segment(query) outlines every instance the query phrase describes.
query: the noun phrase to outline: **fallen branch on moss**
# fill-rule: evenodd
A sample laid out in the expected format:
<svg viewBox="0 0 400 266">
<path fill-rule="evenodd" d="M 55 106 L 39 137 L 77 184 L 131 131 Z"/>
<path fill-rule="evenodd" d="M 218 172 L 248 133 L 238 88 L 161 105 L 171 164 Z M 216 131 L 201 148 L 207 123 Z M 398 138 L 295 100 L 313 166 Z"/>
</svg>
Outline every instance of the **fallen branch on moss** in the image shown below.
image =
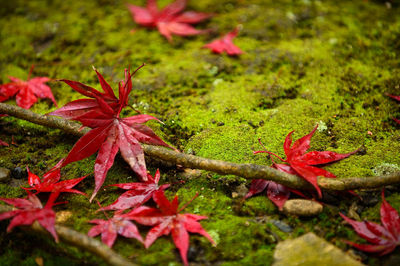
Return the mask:
<svg viewBox="0 0 400 266">
<path fill-rule="evenodd" d="M 61 241 L 71 245 L 82 249 L 102 258 L 106 262 L 111 265 L 120 266 L 135 266 L 135 264 L 124 258 L 120 255 L 116 253 L 112 250 L 106 245 L 99 241 L 86 235 L 64 226 L 59 225 L 55 225 L 56 232 L 59 237 Z M 48 235 L 51 235 L 36 221 L 30 226 L 23 227 L 26 230 L 32 231 Z M 8 206 L 0 205 L 0 213 L 1 213 L 13 210 L 13 208 Z"/>
<path fill-rule="evenodd" d="M 288 174 L 266 166 L 251 164 L 239 164 L 216 160 L 209 159 L 177 152 L 164 147 L 148 145 L 142 144 L 145 154 L 151 157 L 188 168 L 201 169 L 218 173 L 222 175 L 234 175 L 242 177 L 246 179 L 260 179 L 271 180 L 291 188 L 300 189 L 309 189 L 313 187 L 310 184 L 298 176 Z M 339 190 L 366 189 L 377 188 L 388 185 L 396 184 L 400 183 L 400 171 L 390 175 L 369 177 L 360 177 L 336 179 L 320 177 L 318 179 L 318 184 L 320 188 L 330 190 Z M 0 103 L 0 114 L 5 114 L 37 124 L 56 129 L 60 129 L 70 134 L 81 136 L 85 134 L 88 130 L 83 130 L 79 131 L 80 125 L 61 118 L 42 115 L 37 114 L 14 105 Z"/>
</svg>

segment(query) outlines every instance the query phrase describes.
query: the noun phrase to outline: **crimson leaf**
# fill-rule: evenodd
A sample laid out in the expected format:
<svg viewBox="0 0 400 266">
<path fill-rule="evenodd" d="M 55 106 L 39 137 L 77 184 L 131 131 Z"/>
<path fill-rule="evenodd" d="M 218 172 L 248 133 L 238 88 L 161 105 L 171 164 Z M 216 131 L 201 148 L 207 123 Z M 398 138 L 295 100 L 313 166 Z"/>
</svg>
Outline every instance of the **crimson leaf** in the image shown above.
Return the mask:
<svg viewBox="0 0 400 266">
<path fill-rule="evenodd" d="M 384 195 L 384 191 L 382 191 L 382 204 L 380 209 L 381 221 L 381 225 L 368 221 L 359 222 L 351 219 L 340 213 L 341 217 L 344 219 L 351 225 L 358 235 L 365 239 L 372 244 L 359 244 L 348 241 L 345 241 L 349 244 L 363 251 L 368 252 L 375 252 L 380 254 L 378 255 L 384 255 L 389 253 L 393 251 L 396 247 L 400 245 L 400 220 L 398 212 L 385 200 Z"/>
<path fill-rule="evenodd" d="M 157 28 L 162 35 L 166 37 L 170 41 L 172 41 L 172 34 L 177 35 L 184 36 L 201 34 L 207 32 L 206 30 L 198 30 L 192 27 L 190 24 L 196 24 L 210 17 L 210 14 L 194 12 L 193 11 L 183 12 L 186 6 L 186 0 L 177 0 L 161 10 L 158 9 L 156 0 L 148 0 L 146 8 L 129 4 L 127 6 L 135 22 L 140 25 L 152 28 Z"/>
<path fill-rule="evenodd" d="M 189 246 L 189 233 L 197 233 L 202 235 L 207 238 L 210 242 L 215 243 L 208 233 L 201 226 L 198 221 L 208 217 L 191 214 L 182 214 L 178 213 L 184 208 L 178 209 L 178 205 L 179 205 L 177 196 L 170 202 L 166 197 L 163 190 L 158 190 L 153 195 L 153 199 L 158 205 L 159 209 L 146 207 L 140 207 L 124 215 L 123 216 L 133 220 L 143 225 L 154 226 L 147 235 L 144 243 L 146 248 L 150 247 L 156 239 L 163 235 L 167 235 L 171 234 L 175 245 L 179 249 L 183 263 L 188 266 L 187 253 Z"/>
</svg>

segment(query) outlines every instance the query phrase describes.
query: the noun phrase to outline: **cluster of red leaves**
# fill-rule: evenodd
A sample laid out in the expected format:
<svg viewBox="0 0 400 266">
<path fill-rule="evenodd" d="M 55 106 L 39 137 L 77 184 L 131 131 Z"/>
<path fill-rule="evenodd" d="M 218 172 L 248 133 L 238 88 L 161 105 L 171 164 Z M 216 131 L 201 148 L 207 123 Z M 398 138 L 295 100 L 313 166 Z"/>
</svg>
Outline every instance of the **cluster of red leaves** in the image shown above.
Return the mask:
<svg viewBox="0 0 400 266">
<path fill-rule="evenodd" d="M 106 207 L 101 207 L 98 211 L 114 210 L 118 210 L 113 217 L 106 220 L 96 219 L 89 222 L 96 224 L 87 234 L 92 237 L 101 234 L 102 242 L 111 247 L 114 243 L 118 234 L 128 238 L 135 238 L 149 248 L 158 237 L 172 233 L 173 240 L 181 255 L 183 262 L 188 266 L 187 253 L 189 245 L 189 232 L 201 234 L 210 240 L 214 245 L 214 241 L 198 222 L 199 221 L 208 217 L 191 214 L 179 214 L 187 205 L 187 204 L 178 210 L 179 202 L 176 196 L 171 203 L 164 194 L 164 190 L 169 187 L 169 183 L 159 186 L 160 174 L 159 170 L 157 170 L 154 177 L 148 175 L 148 181 L 140 183 L 128 183 L 111 185 L 129 190 L 123 194 L 113 203 Z M 132 220 L 143 225 L 154 226 L 148 233 L 144 242 L 136 226 L 131 222 Z M 145 206 L 140 206 L 152 198 L 159 208 L 152 208 Z M 124 210 L 132 209 L 128 212 L 123 214 Z"/>
<path fill-rule="evenodd" d="M 76 91 L 92 99 L 82 99 L 71 102 L 50 114 L 81 122 L 83 126 L 92 128 L 89 132 L 79 139 L 63 162 L 62 167 L 70 163 L 81 160 L 90 156 L 98 151 L 94 167 L 95 181 L 95 188 L 91 198 L 91 201 L 97 193 L 104 182 L 108 171 L 113 164 L 116 155 L 119 149 L 122 156 L 132 169 L 144 181 L 148 180 L 143 150 L 140 143 L 159 145 L 172 148 L 162 140 L 148 127 L 142 124 L 150 120 L 160 121 L 152 116 L 143 114 L 125 118 L 121 118 L 120 114 L 122 110 L 127 104 L 128 100 L 128 96 L 132 89 L 132 77 L 139 68 L 131 75 L 129 70 L 125 69 L 125 81 L 119 84 L 119 98 L 116 97 L 110 85 L 106 82 L 101 74 L 95 70 L 104 93 L 99 92 L 93 88 L 76 81 L 66 80 L 61 80 Z"/>
<path fill-rule="evenodd" d="M 27 199 L 15 198 L 0 198 L 0 200 L 19 209 L 6 212 L 0 214 L 0 220 L 2 220 L 14 217 L 7 229 L 8 232 L 12 230 L 15 226 L 24 225 L 31 225 L 34 221 L 38 221 L 45 229 L 51 233 L 58 243 L 58 237 L 55 230 L 55 213 L 51 207 L 61 203 L 54 203 L 58 197 L 60 193 L 65 192 L 75 193 L 83 195 L 87 195 L 79 190 L 71 189 L 86 177 L 83 177 L 59 182 L 60 178 L 60 167 L 62 160 L 46 173 L 44 175 L 42 180 L 36 175 L 31 173 L 27 167 L 28 175 L 28 184 L 32 187 L 28 188 L 24 188 L 28 193 Z M 51 194 L 44 208 L 36 195 L 42 192 L 50 192 Z M 31 190 L 36 190 L 35 194 L 30 193 Z"/>
<path fill-rule="evenodd" d="M 207 32 L 207 30 L 198 30 L 191 26 L 191 24 L 196 24 L 212 16 L 206 13 L 192 12 L 194 11 L 183 12 L 186 6 L 187 2 L 186 0 L 177 0 L 161 10 L 160 11 L 155 0 L 148 0 L 146 7 L 142 7 L 129 4 L 127 6 L 132 15 L 134 21 L 138 24 L 146 27 L 157 28 L 160 33 L 170 41 L 172 41 L 172 35 L 188 36 L 201 34 Z"/>
<path fill-rule="evenodd" d="M 16 101 L 17 105 L 23 108 L 28 109 L 35 103 L 37 102 L 37 98 L 49 98 L 57 107 L 57 104 L 51 91 L 50 87 L 44 84 L 52 79 L 45 77 L 37 77 L 30 79 L 30 76 L 33 69 L 33 66 L 32 66 L 28 75 L 27 82 L 14 77 L 8 77 L 12 82 L 0 85 L 0 102 L 3 102 L 16 95 Z"/>
<path fill-rule="evenodd" d="M 389 253 L 393 251 L 396 247 L 400 245 L 400 218 L 398 212 L 385 200 L 384 195 L 384 191 L 382 191 L 382 204 L 380 209 L 381 221 L 382 225 L 381 225 L 368 221 L 359 222 L 351 219 L 342 214 L 340 214 L 342 218 L 352 226 L 359 236 L 365 239 L 372 244 L 359 244 L 348 241 L 345 242 L 363 251 L 368 252 L 372 252 L 377 253 L 380 255 L 384 255 Z"/>
<path fill-rule="evenodd" d="M 187 204 L 178 210 L 179 204 L 177 196 L 170 202 L 165 196 L 164 191 L 160 190 L 153 193 L 153 199 L 159 207 L 157 208 L 153 208 L 142 206 L 122 215 L 124 217 L 128 219 L 133 220 L 143 225 L 150 226 L 154 226 L 148 233 L 144 242 L 145 247 L 148 248 L 153 244 L 155 240 L 161 236 L 171 234 L 175 245 L 179 249 L 181 257 L 185 265 L 188 265 L 187 254 L 189 246 L 189 233 L 197 233 L 202 235 L 215 245 L 215 243 L 211 237 L 202 227 L 198 221 L 208 218 L 205 216 L 201 216 L 193 214 L 179 214 L 187 205 Z"/>
<path fill-rule="evenodd" d="M 233 31 L 227 34 L 221 38 L 213 41 L 205 45 L 204 44 L 204 48 L 209 48 L 212 52 L 220 54 L 225 52 L 229 55 L 234 56 L 239 55 L 243 53 L 240 48 L 233 44 L 233 39 L 238 35 L 239 29 L 235 28 Z"/>
<path fill-rule="evenodd" d="M 310 133 L 294 142 L 292 146 L 292 137 L 293 131 L 288 134 L 285 140 L 283 147 L 287 158 L 285 160 L 270 151 L 255 151 L 254 154 L 262 153 L 266 153 L 274 156 L 287 164 L 276 164 L 274 161 L 272 167 L 279 170 L 290 174 L 297 175 L 303 178 L 314 186 L 318 193 L 318 196 L 321 197 L 321 191 L 317 183 L 317 177 L 322 176 L 330 178 L 335 178 L 336 176 L 328 171 L 314 166 L 322 165 L 338 161 L 347 157 L 357 152 L 357 150 L 346 154 L 340 154 L 330 151 L 313 151 L 306 153 L 306 152 L 310 147 L 310 141 L 318 126 L 318 124 Z M 245 197 L 249 197 L 264 190 L 267 186 L 267 196 L 281 209 L 284 203 L 288 199 L 290 191 L 300 194 L 300 192 L 286 188 L 286 187 L 275 183 L 271 181 L 266 181 L 254 180 L 248 195 Z"/>
<path fill-rule="evenodd" d="M 8 199 L 6 198 L 0 198 L 0 200 L 10 205 L 14 206 L 17 210 L 8 211 L 0 214 L 0 220 L 8 219 L 14 217 L 7 228 L 7 232 L 10 232 L 15 226 L 24 225 L 31 225 L 34 221 L 38 221 L 38 223 L 42 226 L 49 232 L 50 232 L 58 243 L 58 237 L 55 230 L 55 213 L 52 209 L 52 206 L 56 205 L 54 203 L 60 193 L 52 193 L 49 198 L 44 208 L 39 199 L 33 194 L 28 194 L 27 199 L 13 198 Z"/>
<path fill-rule="evenodd" d="M 394 95 L 390 95 L 390 93 L 388 96 L 400 102 L 400 95 L 398 96 Z M 400 120 L 395 118 L 392 119 L 399 124 L 400 124 Z"/>
</svg>

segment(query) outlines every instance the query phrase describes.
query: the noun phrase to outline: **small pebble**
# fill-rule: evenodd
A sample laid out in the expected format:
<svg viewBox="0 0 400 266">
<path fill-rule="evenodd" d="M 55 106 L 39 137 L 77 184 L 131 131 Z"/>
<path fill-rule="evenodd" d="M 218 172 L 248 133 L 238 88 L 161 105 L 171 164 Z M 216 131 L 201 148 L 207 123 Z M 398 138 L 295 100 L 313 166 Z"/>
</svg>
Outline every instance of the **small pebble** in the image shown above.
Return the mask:
<svg viewBox="0 0 400 266">
<path fill-rule="evenodd" d="M 11 171 L 10 170 L 6 168 L 0 167 L 0 182 L 6 183 L 4 182 L 6 182 L 10 179 L 11 173 Z"/>
<path fill-rule="evenodd" d="M 16 179 L 22 179 L 26 178 L 27 174 L 25 170 L 24 172 L 21 168 L 22 167 L 17 167 L 12 170 L 12 177 Z"/>
<path fill-rule="evenodd" d="M 284 213 L 294 215 L 307 217 L 308 216 L 313 216 L 317 215 L 322 212 L 323 208 L 323 206 L 319 203 L 315 201 L 308 200 L 302 199 L 294 199 L 286 201 L 283 207 L 283 211 Z"/>
</svg>

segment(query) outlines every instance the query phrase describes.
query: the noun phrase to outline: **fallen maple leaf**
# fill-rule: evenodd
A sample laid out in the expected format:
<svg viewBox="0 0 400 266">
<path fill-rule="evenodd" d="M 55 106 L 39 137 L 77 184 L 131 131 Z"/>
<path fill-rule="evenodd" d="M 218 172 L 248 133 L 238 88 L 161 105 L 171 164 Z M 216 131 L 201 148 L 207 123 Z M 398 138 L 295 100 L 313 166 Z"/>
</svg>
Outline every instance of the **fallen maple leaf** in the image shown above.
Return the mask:
<svg viewBox="0 0 400 266">
<path fill-rule="evenodd" d="M 13 198 L 0 198 L 0 200 L 4 202 L 17 208 L 16 210 L 0 213 L 0 220 L 8 219 L 9 218 L 14 217 L 7 228 L 7 232 L 10 232 L 15 226 L 24 225 L 31 225 L 34 221 L 38 221 L 38 223 L 42 226 L 49 232 L 50 232 L 55 239 L 56 242 L 58 242 L 58 237 L 55 230 L 55 213 L 52 209 L 52 206 L 56 205 L 54 203 L 60 193 L 52 193 L 49 198 L 44 208 L 43 207 L 39 199 L 33 194 L 28 194 L 27 199 Z"/>
<path fill-rule="evenodd" d="M 98 210 L 123 210 L 131 208 L 135 208 L 141 205 L 150 200 L 153 194 L 157 191 L 164 190 L 170 186 L 169 184 L 166 184 L 159 186 L 158 183 L 160 179 L 160 173 L 157 168 L 154 178 L 148 173 L 148 180 L 144 182 L 136 183 L 130 183 L 114 184 L 109 186 L 115 186 L 124 189 L 129 190 L 120 196 L 119 196 L 117 200 L 110 205 Z"/>
<path fill-rule="evenodd" d="M 107 245 L 111 248 L 116 240 L 118 234 L 123 236 L 127 238 L 134 238 L 143 243 L 143 240 L 135 224 L 126 219 L 118 214 L 115 214 L 113 218 L 106 220 L 99 219 L 95 219 L 88 222 L 90 223 L 97 224 L 91 228 L 88 233 L 88 236 L 93 237 L 97 236 L 97 235 L 101 234 L 101 238 L 103 243 Z"/>
<path fill-rule="evenodd" d="M 292 146 L 292 137 L 293 131 L 288 134 L 283 145 L 286 156 L 286 161 L 277 155 L 269 151 L 258 151 L 253 153 L 267 153 L 274 156 L 284 162 L 288 163 L 291 169 L 289 170 L 285 164 L 275 164 L 275 168 L 289 173 L 288 171 L 295 173 L 313 185 L 317 191 L 320 198 L 322 196 L 320 188 L 318 187 L 317 178 L 318 176 L 322 176 L 330 178 L 335 178 L 335 175 L 323 169 L 315 167 L 317 165 L 321 165 L 341 160 L 357 152 L 358 150 L 345 154 L 340 154 L 330 151 L 313 151 L 306 153 L 306 152 L 310 147 L 310 141 L 318 126 L 318 124 L 310 133 L 294 142 Z"/>
<path fill-rule="evenodd" d="M 269 199 L 277 206 L 279 210 L 283 210 L 283 206 L 290 196 L 290 192 L 293 192 L 301 196 L 306 198 L 304 194 L 297 190 L 292 189 L 280 184 L 276 183 L 276 182 L 263 179 L 253 179 L 249 191 L 245 196 L 244 199 L 246 199 L 260 193 L 266 189 L 266 194 Z M 272 167 L 276 169 L 293 175 L 298 175 L 289 165 L 281 164 L 277 164 L 273 161 Z M 263 151 L 255 151 L 254 154 L 263 153 Z M 261 142 L 259 143 L 264 147 Z"/>
<path fill-rule="evenodd" d="M 399 96 L 393 95 L 388 94 L 388 96 L 400 102 L 400 94 Z M 400 120 L 395 118 L 392 119 L 399 124 L 400 124 Z"/>
<path fill-rule="evenodd" d="M 368 252 L 378 252 L 381 256 L 389 253 L 393 251 L 396 247 L 400 245 L 400 220 L 398 212 L 385 200 L 384 195 L 384 191 L 382 191 L 382 204 L 380 209 L 381 221 L 382 225 L 381 225 L 368 221 L 359 222 L 351 219 L 340 213 L 341 217 L 347 221 L 354 229 L 358 235 L 365 239 L 372 244 L 358 244 L 353 242 L 347 241 L 345 242 L 363 251 Z"/>
<path fill-rule="evenodd" d="M 86 194 L 82 192 L 72 188 L 82 181 L 86 176 L 78 178 L 67 180 L 61 181 L 59 182 L 61 176 L 60 172 L 60 168 L 62 164 L 63 160 L 60 160 L 53 168 L 43 175 L 43 181 L 36 175 L 31 172 L 27 166 L 28 178 L 28 183 L 30 187 L 28 188 L 23 187 L 26 191 L 34 190 L 38 193 L 43 192 L 65 192 L 81 194 L 86 196 Z"/>
<path fill-rule="evenodd" d="M 233 31 L 227 34 L 221 38 L 213 41 L 203 46 L 205 48 L 209 48 L 212 52 L 216 53 L 221 54 L 225 52 L 229 55 L 234 56 L 239 55 L 243 53 L 240 48 L 233 44 L 232 40 L 238 35 L 239 29 L 235 28 Z"/>
<path fill-rule="evenodd" d="M 148 233 L 144 242 L 146 248 L 150 247 L 156 239 L 163 235 L 167 235 L 171 234 L 175 245 L 179 249 L 181 257 L 185 265 L 188 265 L 187 254 L 189 246 L 189 232 L 193 233 L 197 233 L 202 235 L 215 245 L 215 243 L 209 234 L 201 226 L 198 221 L 207 218 L 206 216 L 202 216 L 191 214 L 180 214 L 179 212 L 183 210 L 187 205 L 187 204 L 178 210 L 178 206 L 179 204 L 177 195 L 171 202 L 166 198 L 164 191 L 160 190 L 153 193 L 153 199 L 158 205 L 159 209 L 141 206 L 122 216 L 144 225 L 150 226 L 154 226 Z"/>
<path fill-rule="evenodd" d="M 99 73 L 96 71 L 102 86 L 106 93 L 100 93 L 92 88 L 78 82 L 63 80 L 75 90 L 87 96 L 94 98 L 94 100 L 89 99 L 91 104 L 77 107 L 74 103 L 74 108 L 68 107 L 59 109 L 49 114 L 54 115 L 59 115 L 70 119 L 79 121 L 85 126 L 93 128 L 89 132 L 79 139 L 69 153 L 62 165 L 62 167 L 70 163 L 81 160 L 90 156 L 98 151 L 94 167 L 95 181 L 95 188 L 90 200 L 91 201 L 95 196 L 104 182 L 108 171 L 113 164 L 116 155 L 119 149 L 122 156 L 132 169 L 143 181 L 147 181 L 147 172 L 145 163 L 143 150 L 139 142 L 147 144 L 160 145 L 172 148 L 162 140 L 148 127 L 142 124 L 150 120 L 160 121 L 153 116 L 142 114 L 121 119 L 120 114 L 122 110 L 127 104 L 128 100 L 128 96 L 132 89 L 132 75 L 144 65 L 142 65 L 131 75 L 129 70 L 125 69 L 125 82 L 119 84 L 119 99 L 112 93 L 112 89 Z"/>
<path fill-rule="evenodd" d="M 49 82 L 51 79 L 47 77 L 37 77 L 30 79 L 31 74 L 33 70 L 34 66 L 32 65 L 28 75 L 27 82 L 14 77 L 9 76 L 9 78 L 12 82 L 0 85 L 0 102 L 7 100 L 15 95 L 16 95 L 16 101 L 17 105 L 23 108 L 28 109 L 35 103 L 37 102 L 37 98 L 49 98 L 57 107 L 57 104 L 51 91 L 51 88 L 44 83 Z"/>
<path fill-rule="evenodd" d="M 212 16 L 206 13 L 200 13 L 191 11 L 183 12 L 186 6 L 187 2 L 186 0 L 177 0 L 161 10 L 158 9 L 156 0 L 148 0 L 145 8 L 143 7 L 127 4 L 127 6 L 132 15 L 134 21 L 138 24 L 146 27 L 157 28 L 162 35 L 166 37 L 170 41 L 172 41 L 172 34 L 176 35 L 185 36 L 201 34 L 207 32 L 207 30 L 198 30 L 192 27 L 190 24 L 196 24 Z"/>
</svg>

